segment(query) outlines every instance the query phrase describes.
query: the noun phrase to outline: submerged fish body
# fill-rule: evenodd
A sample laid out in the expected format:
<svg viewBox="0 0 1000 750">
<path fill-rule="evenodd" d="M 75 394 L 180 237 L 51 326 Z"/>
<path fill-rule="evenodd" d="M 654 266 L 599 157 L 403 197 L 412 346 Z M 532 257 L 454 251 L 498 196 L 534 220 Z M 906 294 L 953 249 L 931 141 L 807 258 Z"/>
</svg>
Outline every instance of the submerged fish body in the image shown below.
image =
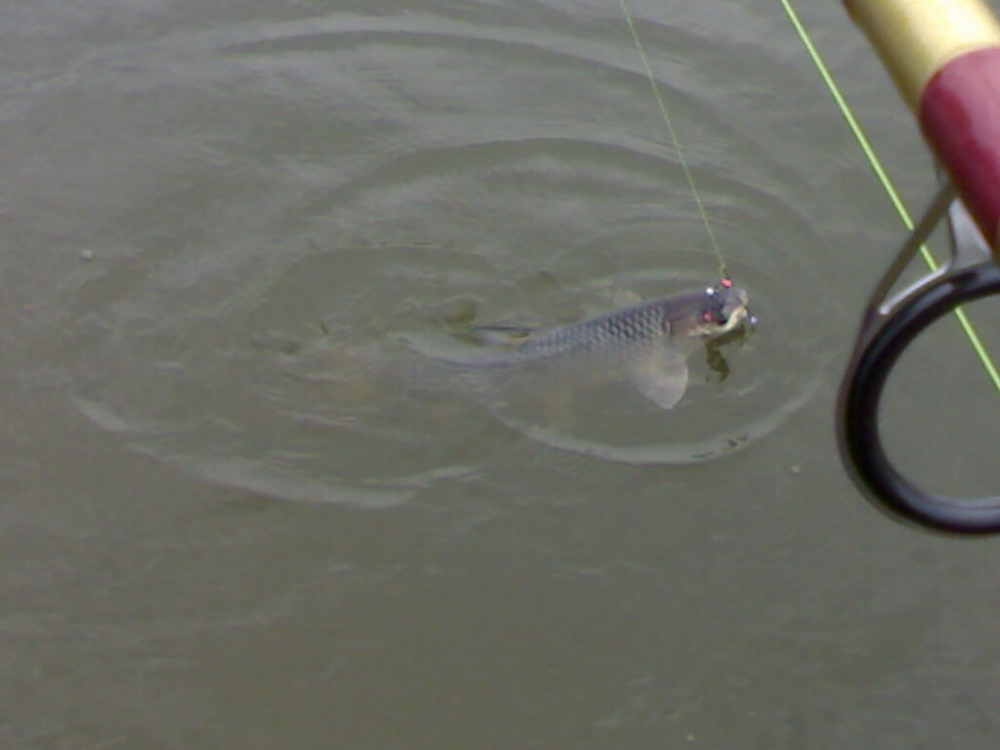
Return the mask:
<svg viewBox="0 0 1000 750">
<path fill-rule="evenodd" d="M 492 342 L 466 352 L 467 356 L 454 360 L 455 364 L 477 367 L 500 367 L 521 365 L 557 357 L 600 352 L 616 348 L 640 349 L 649 344 L 669 343 L 676 348 L 688 349 L 692 342 L 723 335 L 737 327 L 748 317 L 748 294 L 742 289 L 713 287 L 703 292 L 650 300 L 631 307 L 537 333 L 526 330 L 520 339 L 512 337 L 502 343 Z M 479 331 L 500 331 L 505 329 L 482 327 Z"/>
<path fill-rule="evenodd" d="M 539 332 L 522 329 L 481 327 L 473 328 L 472 333 L 479 343 L 446 352 L 425 352 L 428 356 L 471 371 L 546 371 L 557 386 L 571 389 L 626 378 L 645 396 L 663 408 L 671 408 L 683 395 L 687 385 L 688 372 L 685 360 L 705 340 L 723 335 L 737 328 L 750 318 L 747 292 L 724 283 L 700 292 L 650 300 L 631 307 Z"/>
</svg>

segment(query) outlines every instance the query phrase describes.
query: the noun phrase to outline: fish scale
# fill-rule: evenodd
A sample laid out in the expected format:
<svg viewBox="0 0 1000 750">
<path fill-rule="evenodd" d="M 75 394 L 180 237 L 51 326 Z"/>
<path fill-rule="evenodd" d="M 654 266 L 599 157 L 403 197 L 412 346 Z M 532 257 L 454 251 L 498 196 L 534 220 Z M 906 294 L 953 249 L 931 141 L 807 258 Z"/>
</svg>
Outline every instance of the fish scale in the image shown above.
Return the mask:
<svg viewBox="0 0 1000 750">
<path fill-rule="evenodd" d="M 747 318 L 746 303 L 748 296 L 744 290 L 719 286 L 701 292 L 652 300 L 634 306 L 535 334 L 514 343 L 490 344 L 470 348 L 461 354 L 445 358 L 455 364 L 471 367 L 512 367 L 576 354 L 595 354 L 639 356 L 647 345 L 668 341 L 682 349 L 692 340 L 697 341 L 727 332 Z"/>
</svg>

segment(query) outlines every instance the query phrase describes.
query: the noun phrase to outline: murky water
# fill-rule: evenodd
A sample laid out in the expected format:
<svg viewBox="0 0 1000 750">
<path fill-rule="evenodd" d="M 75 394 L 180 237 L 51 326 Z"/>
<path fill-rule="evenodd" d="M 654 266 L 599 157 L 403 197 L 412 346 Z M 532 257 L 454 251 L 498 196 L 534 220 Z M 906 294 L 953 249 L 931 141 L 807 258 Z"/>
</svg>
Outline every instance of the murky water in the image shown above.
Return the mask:
<svg viewBox="0 0 1000 750">
<path fill-rule="evenodd" d="M 902 234 L 893 214 L 776 2 L 629 3 L 730 273 L 751 292 L 758 331 L 721 348 L 728 375 L 696 352 L 685 398 L 668 413 L 611 387 L 594 403 L 526 400 L 512 411 L 401 347 L 398 334 L 440 331 L 442 319 L 543 326 L 579 319 L 631 296 L 654 297 L 713 284 L 719 267 L 617 2 L 226 3 L 83 1 L 18 3 L 0 10 L 0 212 L 0 293 L 5 461 L 0 465 L 0 744 L 11 748 L 410 747 L 987 747 L 998 739 L 993 543 L 938 539 L 892 523 L 870 509 L 844 477 L 833 442 L 832 403 L 863 301 Z M 908 201 L 921 205 L 933 181 L 926 153 L 878 64 L 837 3 L 799 9 Z M 949 404 L 921 396 L 921 420 Z M 989 397 L 970 388 L 967 407 Z"/>
</svg>

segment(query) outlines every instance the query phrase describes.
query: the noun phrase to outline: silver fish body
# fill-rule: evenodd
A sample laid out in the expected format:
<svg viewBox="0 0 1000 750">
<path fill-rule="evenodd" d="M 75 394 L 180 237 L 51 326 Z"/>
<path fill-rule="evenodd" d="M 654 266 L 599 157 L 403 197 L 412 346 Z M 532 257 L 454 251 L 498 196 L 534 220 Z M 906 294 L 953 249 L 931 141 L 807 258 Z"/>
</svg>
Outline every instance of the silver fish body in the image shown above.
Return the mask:
<svg viewBox="0 0 1000 750">
<path fill-rule="evenodd" d="M 470 347 L 461 355 L 448 361 L 472 367 L 507 367 L 542 361 L 550 358 L 600 352 L 615 348 L 639 348 L 652 343 L 669 343 L 676 348 L 687 349 L 694 342 L 723 335 L 741 325 L 749 316 L 747 305 L 749 297 L 745 290 L 731 287 L 712 287 L 702 292 L 650 300 L 634 306 L 541 332 L 527 332 L 520 340 L 510 336 L 504 343 L 493 342 L 477 347 Z M 485 333 L 504 330 L 486 327 L 477 330 Z"/>
<path fill-rule="evenodd" d="M 629 379 L 640 393 L 664 408 L 670 408 L 682 397 L 687 385 L 688 373 L 685 359 L 706 340 L 727 334 L 752 318 L 747 307 L 749 296 L 746 291 L 723 283 L 700 292 L 650 300 L 631 307 L 539 332 L 519 329 L 480 327 L 471 330 L 480 345 L 465 345 L 445 351 L 423 351 L 425 355 L 468 371 L 484 371 L 542 373 L 549 387 L 573 390 L 617 379 Z M 534 387 L 536 381 L 523 380 L 524 387 Z"/>
</svg>

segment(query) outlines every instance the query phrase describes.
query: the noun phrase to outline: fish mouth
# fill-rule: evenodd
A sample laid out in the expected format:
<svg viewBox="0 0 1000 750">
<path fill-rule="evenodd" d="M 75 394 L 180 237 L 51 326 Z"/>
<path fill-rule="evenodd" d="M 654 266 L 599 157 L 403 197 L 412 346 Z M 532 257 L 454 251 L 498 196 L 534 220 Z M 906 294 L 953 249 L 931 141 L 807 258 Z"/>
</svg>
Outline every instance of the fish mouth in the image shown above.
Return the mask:
<svg viewBox="0 0 1000 750">
<path fill-rule="evenodd" d="M 752 315 L 746 306 L 741 306 L 730 313 L 725 323 L 717 328 L 716 331 L 711 333 L 712 336 L 723 335 L 732 331 L 747 323 L 753 326 L 756 321 L 756 316 Z"/>
<path fill-rule="evenodd" d="M 745 290 L 741 290 L 740 299 L 740 312 L 741 318 L 739 322 L 741 324 L 745 323 L 749 326 L 751 330 L 755 330 L 759 320 L 758 316 L 753 313 L 749 308 L 749 295 Z"/>
<path fill-rule="evenodd" d="M 738 289 L 726 303 L 721 311 L 724 321 L 719 324 L 714 332 L 708 335 L 724 335 L 747 323 L 753 328 L 756 324 L 758 319 L 756 315 L 752 314 L 748 307 L 749 295 L 746 290 Z"/>
</svg>

